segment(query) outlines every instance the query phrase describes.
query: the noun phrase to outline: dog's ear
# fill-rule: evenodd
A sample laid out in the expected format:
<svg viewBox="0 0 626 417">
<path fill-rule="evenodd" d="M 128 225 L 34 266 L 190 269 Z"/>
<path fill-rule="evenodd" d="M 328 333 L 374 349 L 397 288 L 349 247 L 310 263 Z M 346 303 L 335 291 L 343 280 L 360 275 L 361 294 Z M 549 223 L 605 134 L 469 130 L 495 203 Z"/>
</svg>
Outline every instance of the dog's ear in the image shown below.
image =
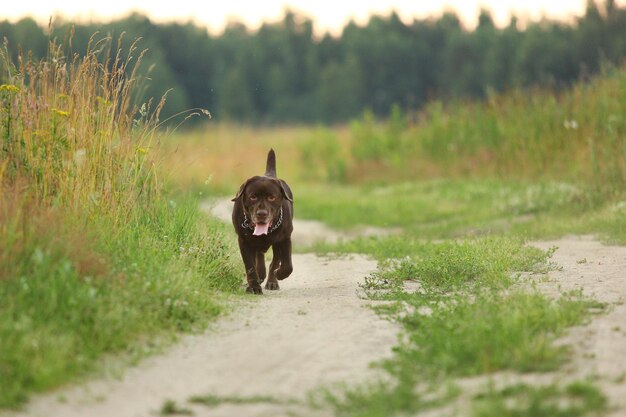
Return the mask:
<svg viewBox="0 0 626 417">
<path fill-rule="evenodd" d="M 242 196 L 248 181 L 247 181 L 241 185 L 236 195 L 231 201 L 233 201 L 233 202 L 237 200 Z"/>
<path fill-rule="evenodd" d="M 276 182 L 279 184 L 283 198 L 291 202 L 293 202 L 293 200 L 291 196 L 289 194 L 287 190 L 283 181 L 277 179 Z"/>
<path fill-rule="evenodd" d="M 242 197 L 247 186 L 253 181 L 261 177 L 257 176 L 256 176 L 251 178 L 250 178 L 243 183 L 240 187 L 236 195 L 231 201 L 235 201 L 241 198 Z"/>
</svg>

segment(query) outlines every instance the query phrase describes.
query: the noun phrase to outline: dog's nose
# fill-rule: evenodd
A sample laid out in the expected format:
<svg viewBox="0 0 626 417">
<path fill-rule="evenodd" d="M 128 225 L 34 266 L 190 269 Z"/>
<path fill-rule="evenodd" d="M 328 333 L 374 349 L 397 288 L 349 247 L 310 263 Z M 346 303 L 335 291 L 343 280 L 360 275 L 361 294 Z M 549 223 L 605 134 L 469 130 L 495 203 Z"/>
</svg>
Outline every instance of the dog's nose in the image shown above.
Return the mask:
<svg viewBox="0 0 626 417">
<path fill-rule="evenodd" d="M 263 209 L 259 209 L 256 213 L 256 216 L 261 219 L 263 219 L 267 218 L 268 214 L 269 214 L 268 210 Z"/>
</svg>

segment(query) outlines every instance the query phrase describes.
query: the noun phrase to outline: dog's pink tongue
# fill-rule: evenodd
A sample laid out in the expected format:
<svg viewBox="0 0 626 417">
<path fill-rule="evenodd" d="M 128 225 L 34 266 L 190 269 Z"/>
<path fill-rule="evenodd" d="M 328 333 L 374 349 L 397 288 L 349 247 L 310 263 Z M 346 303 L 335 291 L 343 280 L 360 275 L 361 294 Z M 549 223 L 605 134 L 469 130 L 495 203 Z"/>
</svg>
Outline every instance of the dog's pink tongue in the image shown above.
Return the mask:
<svg viewBox="0 0 626 417">
<path fill-rule="evenodd" d="M 253 235 L 257 236 L 264 235 L 268 235 L 269 223 L 265 223 L 267 224 L 256 224 L 255 227 L 253 234 Z"/>
</svg>

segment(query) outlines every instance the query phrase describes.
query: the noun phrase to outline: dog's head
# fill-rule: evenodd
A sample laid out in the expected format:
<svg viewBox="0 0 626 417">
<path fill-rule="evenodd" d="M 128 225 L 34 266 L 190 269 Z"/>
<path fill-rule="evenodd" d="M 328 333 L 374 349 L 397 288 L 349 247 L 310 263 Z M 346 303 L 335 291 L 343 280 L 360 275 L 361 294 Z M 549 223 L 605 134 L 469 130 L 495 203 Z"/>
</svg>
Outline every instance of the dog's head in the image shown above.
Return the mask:
<svg viewBox="0 0 626 417">
<path fill-rule="evenodd" d="M 279 212 L 284 200 L 293 201 L 288 195 L 281 181 L 275 178 L 262 176 L 256 176 L 249 179 L 242 184 L 233 201 L 240 200 L 245 212 L 255 228 L 255 234 L 267 234 L 267 230 L 274 222 L 278 218 Z M 257 233 L 258 228 L 262 231 Z"/>
</svg>

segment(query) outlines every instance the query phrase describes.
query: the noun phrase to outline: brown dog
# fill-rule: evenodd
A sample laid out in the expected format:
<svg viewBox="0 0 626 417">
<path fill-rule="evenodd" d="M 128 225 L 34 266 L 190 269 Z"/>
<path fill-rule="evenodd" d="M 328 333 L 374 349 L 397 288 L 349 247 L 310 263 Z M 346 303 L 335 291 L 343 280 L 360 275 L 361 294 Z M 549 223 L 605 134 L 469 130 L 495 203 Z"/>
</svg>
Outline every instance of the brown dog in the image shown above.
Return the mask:
<svg viewBox="0 0 626 417">
<path fill-rule="evenodd" d="M 271 245 L 273 252 L 273 259 L 270 265 L 265 288 L 269 290 L 279 290 L 278 280 L 286 279 L 292 272 L 291 249 L 291 234 L 293 230 L 293 193 L 285 181 L 276 178 L 276 157 L 272 148 L 268 154 L 265 175 L 252 177 L 242 184 L 234 199 L 232 218 L 234 227 L 237 234 L 240 251 L 246 269 L 247 287 L 247 293 L 262 294 L 261 283 L 265 280 L 266 274 L 264 255 Z"/>
</svg>

